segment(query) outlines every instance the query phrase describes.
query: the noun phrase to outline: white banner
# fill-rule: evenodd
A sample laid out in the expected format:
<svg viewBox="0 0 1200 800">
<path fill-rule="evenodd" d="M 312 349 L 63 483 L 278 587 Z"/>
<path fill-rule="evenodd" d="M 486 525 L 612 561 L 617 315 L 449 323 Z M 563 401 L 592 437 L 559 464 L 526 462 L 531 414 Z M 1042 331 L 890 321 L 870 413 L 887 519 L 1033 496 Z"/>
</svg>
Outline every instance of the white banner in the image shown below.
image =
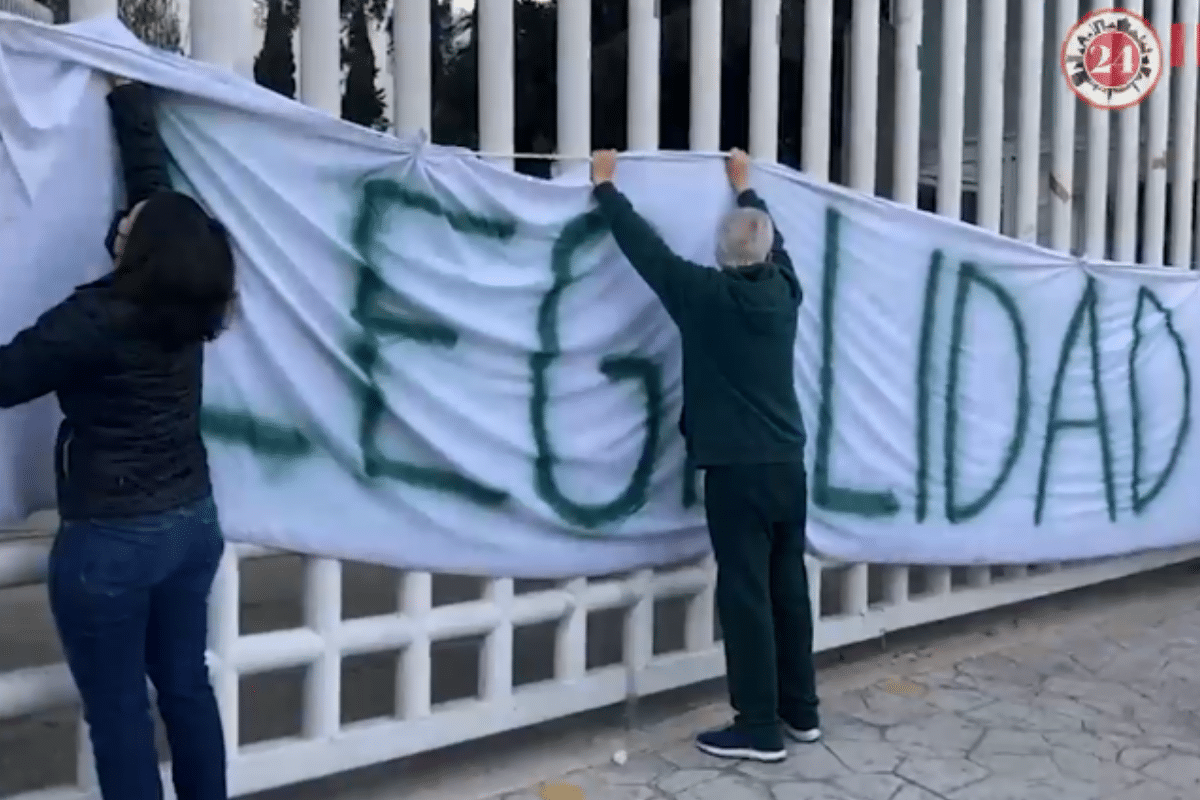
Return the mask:
<svg viewBox="0 0 1200 800">
<path fill-rule="evenodd" d="M 231 538 L 307 552 L 438 571 L 538 577 L 605 573 L 695 556 L 706 548 L 702 507 L 677 428 L 681 368 L 676 328 L 617 250 L 579 177 L 549 183 L 502 171 L 460 151 L 396 140 L 337 121 L 219 71 L 141 47 L 115 21 L 54 29 L 0 15 L 0 337 L 9 337 L 81 282 L 110 268 L 101 243 L 118 191 L 100 68 L 163 87 L 159 120 L 183 189 L 197 197 L 230 228 L 239 252 L 241 311 L 234 328 L 208 350 L 204 421 L 223 522 Z M 809 435 L 810 542 L 822 554 L 853 561 L 942 564 L 1019 563 L 1086 558 L 1189 543 L 1200 537 L 1192 496 L 1200 471 L 1191 430 L 1193 346 L 1200 338 L 1200 299 L 1193 273 L 1083 262 L 940 218 L 819 184 L 772 165 L 753 176 L 786 238 L 805 292 L 794 372 Z M 717 221 L 733 202 L 717 158 L 664 154 L 623 159 L 617 184 L 681 255 L 711 262 Z M 50 399 L 0 415 L 0 517 L 11 521 L 52 503 L 51 444 L 57 411 Z"/>
</svg>

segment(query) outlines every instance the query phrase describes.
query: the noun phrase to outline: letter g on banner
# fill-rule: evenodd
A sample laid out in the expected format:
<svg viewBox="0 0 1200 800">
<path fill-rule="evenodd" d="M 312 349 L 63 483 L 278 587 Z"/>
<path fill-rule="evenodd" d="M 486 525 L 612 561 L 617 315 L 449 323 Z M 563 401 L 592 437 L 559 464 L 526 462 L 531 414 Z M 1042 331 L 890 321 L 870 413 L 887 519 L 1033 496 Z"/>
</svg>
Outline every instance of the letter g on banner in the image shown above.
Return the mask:
<svg viewBox="0 0 1200 800">
<path fill-rule="evenodd" d="M 538 495 L 565 521 L 585 529 L 591 529 L 630 516 L 645 504 L 656 457 L 662 417 L 662 380 L 660 367 L 648 358 L 629 355 L 604 357 L 600 362 L 600 371 L 611 381 L 633 380 L 641 383 L 645 408 L 645 431 L 641 452 L 625 490 L 609 502 L 583 503 L 566 497 L 559 485 L 553 469 L 557 460 L 547 423 L 549 396 L 549 371 L 561 354 L 558 330 L 560 305 L 563 294 L 574 278 L 571 273 L 572 259 L 581 248 L 596 241 L 607 232 L 607 225 L 597 211 L 592 211 L 575 218 L 565 226 L 553 246 L 551 260 L 553 283 L 543 298 L 538 313 L 537 329 L 540 349 L 530 355 L 532 383 L 530 418 L 535 445 L 534 482 Z"/>
</svg>

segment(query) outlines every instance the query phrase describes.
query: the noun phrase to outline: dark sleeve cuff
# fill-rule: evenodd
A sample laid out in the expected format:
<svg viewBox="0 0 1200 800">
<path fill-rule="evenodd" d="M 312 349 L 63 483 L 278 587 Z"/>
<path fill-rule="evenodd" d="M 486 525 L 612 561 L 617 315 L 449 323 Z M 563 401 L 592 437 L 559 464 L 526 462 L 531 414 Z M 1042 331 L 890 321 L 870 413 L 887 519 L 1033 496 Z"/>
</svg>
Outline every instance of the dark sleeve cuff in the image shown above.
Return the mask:
<svg viewBox="0 0 1200 800">
<path fill-rule="evenodd" d="M 119 112 L 148 114 L 151 100 L 149 87 L 144 84 L 136 82 L 130 82 L 112 88 L 107 97 L 107 101 L 111 109 Z"/>
<path fill-rule="evenodd" d="M 619 195 L 619 191 L 611 181 L 607 181 L 593 187 L 593 194 L 598 200 L 607 197 L 611 197 Z"/>
<path fill-rule="evenodd" d="M 750 188 L 745 190 L 737 195 L 737 205 L 743 207 L 754 207 L 759 208 L 763 205 L 761 200 L 753 188 Z"/>
</svg>

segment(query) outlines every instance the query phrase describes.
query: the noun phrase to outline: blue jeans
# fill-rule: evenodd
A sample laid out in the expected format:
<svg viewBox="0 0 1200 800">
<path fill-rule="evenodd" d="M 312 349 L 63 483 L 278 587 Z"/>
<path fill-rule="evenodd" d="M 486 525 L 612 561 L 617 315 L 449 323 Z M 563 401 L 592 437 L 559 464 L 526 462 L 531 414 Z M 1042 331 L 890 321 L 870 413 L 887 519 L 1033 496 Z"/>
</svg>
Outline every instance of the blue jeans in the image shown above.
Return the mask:
<svg viewBox="0 0 1200 800">
<path fill-rule="evenodd" d="M 99 784 L 104 800 L 159 800 L 163 797 L 146 678 L 153 681 L 172 756 L 174 783 L 178 800 L 227 800 L 225 751 L 220 718 L 205 661 L 208 597 L 225 545 L 211 498 L 164 513 L 127 519 L 101 519 L 63 522 L 52 548 L 48 581 L 51 606 L 69 667 L 80 692 L 92 742 Z"/>
</svg>

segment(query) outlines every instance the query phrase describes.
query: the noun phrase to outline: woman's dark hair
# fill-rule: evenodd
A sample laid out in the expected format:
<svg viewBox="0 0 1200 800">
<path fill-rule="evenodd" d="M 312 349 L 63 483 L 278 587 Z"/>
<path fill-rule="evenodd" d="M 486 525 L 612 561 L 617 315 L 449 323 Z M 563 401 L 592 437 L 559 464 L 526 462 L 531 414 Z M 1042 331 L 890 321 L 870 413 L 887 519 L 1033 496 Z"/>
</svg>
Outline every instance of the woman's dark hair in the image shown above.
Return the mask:
<svg viewBox="0 0 1200 800">
<path fill-rule="evenodd" d="M 176 192 L 164 191 L 153 195 L 144 203 L 130 230 L 113 278 L 114 290 L 137 309 L 130 323 L 137 336 L 152 339 L 169 348 L 213 340 L 222 332 L 236 297 L 234 263 L 228 236 L 223 226 L 208 215 L 194 199 Z"/>
</svg>

